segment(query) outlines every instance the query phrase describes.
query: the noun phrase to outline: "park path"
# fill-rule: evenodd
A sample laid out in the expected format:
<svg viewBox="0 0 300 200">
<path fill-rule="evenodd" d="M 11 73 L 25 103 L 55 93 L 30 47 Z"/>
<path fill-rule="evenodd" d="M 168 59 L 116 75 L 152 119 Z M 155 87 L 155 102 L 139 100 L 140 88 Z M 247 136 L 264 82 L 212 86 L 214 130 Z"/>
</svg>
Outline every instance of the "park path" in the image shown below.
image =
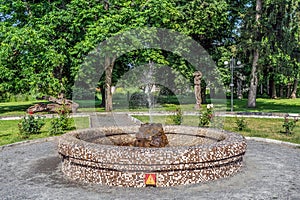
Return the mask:
<svg viewBox="0 0 300 200">
<path fill-rule="evenodd" d="M 116 119 L 115 121 L 119 121 L 123 124 L 129 123 L 128 124 L 128 125 L 132 125 L 131 115 L 149 115 L 149 112 L 132 112 L 128 113 L 122 112 L 109 112 L 111 113 L 103 112 L 82 112 L 84 113 L 79 113 L 71 114 L 72 117 L 91 117 L 91 123 L 95 123 L 90 125 L 93 126 L 97 126 L 97 124 L 101 125 L 102 122 L 105 126 L 106 124 L 110 124 L 110 126 L 113 126 L 113 120 Z M 225 112 L 221 113 L 216 113 L 217 115 L 222 116 L 233 117 L 238 116 L 242 117 L 267 118 L 284 118 L 287 114 L 291 117 L 296 117 L 300 118 L 300 113 L 274 113 L 254 112 Z M 24 116 L 0 116 L 0 120 L 18 120 L 22 118 Z M 153 115 L 171 115 L 175 113 L 173 112 L 168 112 L 163 111 L 159 112 L 155 112 L 151 113 Z M 187 115 L 199 115 L 199 112 L 185 112 L 182 114 Z M 53 114 L 42 114 L 47 118 L 51 118 L 57 115 Z M 99 118 L 105 118 L 108 120 L 103 120 Z M 134 125 L 135 124 L 139 122 L 134 121 Z"/>
<path fill-rule="evenodd" d="M 92 113 L 94 114 L 90 115 L 90 127 L 94 128 L 98 127 L 109 126 L 127 126 L 138 125 L 141 123 L 137 120 L 134 120 L 131 116 L 125 113 Z"/>
<path fill-rule="evenodd" d="M 284 144 L 271 143 L 267 140 L 263 141 L 257 141 L 247 138 L 247 149 L 244 159 L 244 166 L 241 172 L 231 177 L 206 183 L 166 188 L 131 188 L 111 187 L 74 182 L 64 177 L 61 171 L 60 159 L 57 150 L 58 137 L 48 138 L 0 146 L 0 199 L 6 200 L 31 199 L 62 199 L 66 200 L 97 199 L 105 200 L 122 199 L 148 199 L 159 199 L 163 200 L 172 199 L 204 200 L 217 199 L 232 200 L 265 199 L 281 199 L 296 200 L 300 199 L 300 148 Z M 140 123 L 137 121 L 133 121 L 130 115 L 119 113 L 110 114 L 95 113 L 90 115 L 90 123 L 92 127 L 124 125 L 133 125 Z"/>
</svg>

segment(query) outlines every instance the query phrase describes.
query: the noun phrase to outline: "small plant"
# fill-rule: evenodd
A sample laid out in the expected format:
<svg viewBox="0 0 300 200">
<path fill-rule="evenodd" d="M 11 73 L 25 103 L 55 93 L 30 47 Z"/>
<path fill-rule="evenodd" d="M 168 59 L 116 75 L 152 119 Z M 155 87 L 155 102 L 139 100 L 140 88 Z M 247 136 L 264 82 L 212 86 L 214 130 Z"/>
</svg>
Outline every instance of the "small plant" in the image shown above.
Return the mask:
<svg viewBox="0 0 300 200">
<path fill-rule="evenodd" d="M 41 133 L 41 129 L 45 124 L 44 118 L 43 118 L 39 116 L 36 117 L 32 115 L 26 115 L 28 116 L 24 116 L 18 125 L 19 131 L 19 135 L 23 138 L 28 138 L 30 134 L 37 134 Z"/>
<path fill-rule="evenodd" d="M 182 116 L 183 114 L 180 108 L 176 107 L 176 109 L 175 114 L 171 116 L 171 118 L 172 122 L 176 125 L 180 125 L 182 122 Z"/>
<path fill-rule="evenodd" d="M 207 106 L 207 110 L 205 112 L 201 113 L 200 112 L 199 122 L 199 126 L 202 127 L 209 126 L 209 125 L 213 120 L 214 115 L 213 108 L 213 104 L 208 104 Z"/>
<path fill-rule="evenodd" d="M 245 119 L 243 118 L 237 118 L 237 116 L 235 122 L 239 131 L 241 131 L 245 129 L 246 127 L 247 129 L 247 123 Z"/>
<path fill-rule="evenodd" d="M 70 116 L 68 109 L 67 110 L 65 106 L 63 106 L 63 109 L 59 110 L 58 113 L 58 117 L 53 117 L 51 121 L 50 122 L 50 127 L 49 134 L 52 135 L 56 135 L 63 134 L 66 130 L 70 130 L 74 127 L 71 127 L 72 119 Z"/>
<path fill-rule="evenodd" d="M 282 125 L 285 129 L 284 133 L 289 134 L 291 134 L 296 125 L 296 123 L 298 120 L 299 119 L 294 117 L 294 119 L 293 120 L 289 120 L 288 116 L 287 114 L 284 118 L 284 120 L 283 125 Z"/>
</svg>

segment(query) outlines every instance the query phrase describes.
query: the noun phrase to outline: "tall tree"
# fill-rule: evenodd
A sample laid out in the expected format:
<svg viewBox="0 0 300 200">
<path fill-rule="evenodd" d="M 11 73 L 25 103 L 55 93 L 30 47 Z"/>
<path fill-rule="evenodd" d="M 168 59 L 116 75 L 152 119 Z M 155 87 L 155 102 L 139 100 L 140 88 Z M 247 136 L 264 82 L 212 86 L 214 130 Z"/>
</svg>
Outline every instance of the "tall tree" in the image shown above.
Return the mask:
<svg viewBox="0 0 300 200">
<path fill-rule="evenodd" d="M 250 84 L 248 98 L 248 107 L 252 108 L 255 107 L 256 107 L 256 100 L 258 81 L 258 70 L 259 50 L 259 46 L 255 46 L 253 50 L 253 54 L 252 67 L 250 77 Z M 262 7 L 262 0 L 256 0 L 255 26 L 254 32 L 255 34 L 254 38 L 254 42 L 259 43 L 261 39 L 260 30 L 260 22 Z"/>
<path fill-rule="evenodd" d="M 256 107 L 257 88 L 259 81 L 266 82 L 268 79 L 268 84 L 271 97 L 276 97 L 276 84 L 283 84 L 282 77 L 286 77 L 286 79 L 294 79 L 298 77 L 299 71 L 299 63 L 297 60 L 295 52 L 299 49 L 299 40 L 297 37 L 299 30 L 299 17 L 297 17 L 297 13 L 299 13 L 299 0 L 280 0 L 276 1 L 266 0 L 257 0 L 255 1 L 249 1 L 248 8 L 248 13 L 243 19 L 242 24 L 241 41 L 240 46 L 243 52 L 249 57 L 248 61 L 251 65 L 250 81 L 248 97 L 248 107 Z"/>
</svg>

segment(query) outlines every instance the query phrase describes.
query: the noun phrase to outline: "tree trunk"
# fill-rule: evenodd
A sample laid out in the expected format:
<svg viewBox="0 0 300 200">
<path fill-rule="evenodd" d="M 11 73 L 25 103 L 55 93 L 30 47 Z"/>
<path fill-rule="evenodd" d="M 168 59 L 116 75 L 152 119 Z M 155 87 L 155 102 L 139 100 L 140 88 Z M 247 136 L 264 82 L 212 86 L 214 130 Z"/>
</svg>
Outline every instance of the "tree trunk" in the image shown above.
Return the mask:
<svg viewBox="0 0 300 200">
<path fill-rule="evenodd" d="M 102 98 L 100 106 L 101 107 L 105 108 L 105 98 L 106 100 L 105 95 L 105 85 L 101 85 L 100 88 L 101 96 Z"/>
<path fill-rule="evenodd" d="M 282 84 L 280 84 L 279 89 L 279 97 L 283 97 L 284 95 L 284 88 Z"/>
<path fill-rule="evenodd" d="M 296 77 L 294 80 L 292 94 L 291 92 L 290 98 L 294 99 L 297 98 L 296 94 L 297 92 L 298 80 Z"/>
<path fill-rule="evenodd" d="M 248 105 L 246 105 L 250 108 L 254 108 L 256 107 L 256 103 L 257 87 L 258 81 L 257 68 L 257 64 L 259 57 L 259 53 L 258 49 L 255 49 L 254 51 L 252 67 L 251 73 L 250 78 L 251 76 L 250 82 L 250 86 L 248 96 Z"/>
<path fill-rule="evenodd" d="M 107 112 L 111 112 L 113 107 L 112 104 L 112 93 L 111 89 L 112 83 L 112 73 L 115 60 L 115 58 L 105 57 L 105 111 Z"/>
<path fill-rule="evenodd" d="M 258 85 L 258 73 L 257 75 L 258 68 L 259 50 L 260 49 L 256 46 L 253 52 L 253 57 L 252 68 L 250 78 L 250 86 L 248 96 L 248 107 L 251 108 L 255 108 L 256 106 L 257 87 Z M 256 0 L 256 16 L 255 16 L 257 27 L 259 24 L 259 20 L 261 16 L 262 4 L 262 0 Z M 260 28 L 256 27 L 256 41 L 260 41 L 259 29 Z"/>
<path fill-rule="evenodd" d="M 288 99 L 291 95 L 291 83 L 288 83 L 287 86 L 287 91 L 286 96 Z"/>
<path fill-rule="evenodd" d="M 272 73 L 269 80 L 269 87 L 270 85 L 269 92 L 270 96 L 272 99 L 276 99 L 277 97 L 276 91 L 276 87 L 274 78 L 274 74 Z"/>
<path fill-rule="evenodd" d="M 237 97 L 238 99 L 242 99 L 243 98 L 242 91 L 242 81 L 243 80 L 239 79 L 237 81 Z"/>
</svg>

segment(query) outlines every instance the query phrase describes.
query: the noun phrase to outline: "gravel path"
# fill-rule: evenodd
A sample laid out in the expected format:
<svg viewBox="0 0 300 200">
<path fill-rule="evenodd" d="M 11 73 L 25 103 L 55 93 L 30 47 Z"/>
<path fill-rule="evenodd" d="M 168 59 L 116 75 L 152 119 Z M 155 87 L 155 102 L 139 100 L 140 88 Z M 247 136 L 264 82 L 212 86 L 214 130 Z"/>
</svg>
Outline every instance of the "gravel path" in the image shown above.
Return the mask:
<svg viewBox="0 0 300 200">
<path fill-rule="evenodd" d="M 293 199 L 300 199 L 300 148 L 277 144 L 248 140 L 248 148 L 245 157 L 245 165 L 242 171 L 234 176 L 229 178 L 201 184 L 164 188 L 130 188 L 110 187 L 98 185 L 83 184 L 71 181 L 63 177 L 60 167 L 60 160 L 57 153 L 57 137 L 32 141 L 28 143 L 23 143 L 0 147 L 0 199 L 10 199 L 14 200 L 21 199 L 85 199 L 145 199 L 149 200 L 160 199 L 193 199 L 197 200 L 202 199 Z"/>
</svg>

